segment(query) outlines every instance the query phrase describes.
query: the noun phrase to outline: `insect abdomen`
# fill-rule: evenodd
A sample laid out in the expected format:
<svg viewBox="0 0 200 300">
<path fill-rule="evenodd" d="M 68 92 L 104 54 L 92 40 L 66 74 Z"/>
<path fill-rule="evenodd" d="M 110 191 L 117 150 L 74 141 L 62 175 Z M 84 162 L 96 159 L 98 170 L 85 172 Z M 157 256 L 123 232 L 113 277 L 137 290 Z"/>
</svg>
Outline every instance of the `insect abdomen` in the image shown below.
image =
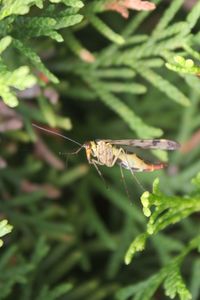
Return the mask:
<svg viewBox="0 0 200 300">
<path fill-rule="evenodd" d="M 135 154 L 123 154 L 121 155 L 120 156 L 118 162 L 122 167 L 133 171 L 134 172 L 148 172 L 156 170 L 163 169 L 166 165 L 162 163 L 156 165 L 147 163 L 141 159 Z"/>
</svg>

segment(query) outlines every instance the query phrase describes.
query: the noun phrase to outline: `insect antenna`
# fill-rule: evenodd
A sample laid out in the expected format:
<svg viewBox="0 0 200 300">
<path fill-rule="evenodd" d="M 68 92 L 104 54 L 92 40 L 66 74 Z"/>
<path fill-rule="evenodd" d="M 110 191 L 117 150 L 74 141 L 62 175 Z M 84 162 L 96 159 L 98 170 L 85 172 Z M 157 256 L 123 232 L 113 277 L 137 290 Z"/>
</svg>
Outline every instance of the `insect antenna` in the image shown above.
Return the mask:
<svg viewBox="0 0 200 300">
<path fill-rule="evenodd" d="M 45 128 L 39 126 L 33 123 L 32 124 L 33 126 L 39 129 L 49 133 L 52 134 L 59 136 L 76 144 L 82 147 L 80 149 L 84 146 L 82 145 L 78 142 L 66 136 L 61 134 Z"/>
<path fill-rule="evenodd" d="M 83 147 L 83 145 L 82 145 L 78 142 L 68 137 L 61 134 L 45 128 L 39 126 L 33 123 L 32 124 L 33 126 L 48 133 L 53 134 L 57 136 L 61 137 L 74 143 L 78 145 L 79 146 L 80 146 L 76 151 L 69 153 L 59 152 L 59 155 L 67 155 L 66 158 L 66 167 L 68 167 L 68 161 L 69 155 L 73 155 L 78 153 Z"/>
</svg>

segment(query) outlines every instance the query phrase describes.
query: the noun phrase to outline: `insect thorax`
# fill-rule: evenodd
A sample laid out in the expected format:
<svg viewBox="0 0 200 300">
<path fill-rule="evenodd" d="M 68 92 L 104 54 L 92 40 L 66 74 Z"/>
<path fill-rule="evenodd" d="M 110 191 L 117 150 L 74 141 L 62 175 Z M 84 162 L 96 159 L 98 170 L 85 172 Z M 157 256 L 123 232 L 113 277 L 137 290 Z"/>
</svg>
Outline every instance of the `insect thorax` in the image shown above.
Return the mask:
<svg viewBox="0 0 200 300">
<path fill-rule="evenodd" d="M 88 161 L 91 162 L 93 158 L 97 164 L 101 165 L 105 165 L 108 167 L 112 167 L 115 156 L 115 150 L 113 146 L 109 143 L 99 140 L 101 141 L 94 141 L 86 142 L 84 145 L 86 152 Z"/>
<path fill-rule="evenodd" d="M 111 167 L 114 159 L 113 148 L 113 146 L 109 143 L 107 143 L 103 141 L 100 141 L 96 142 L 96 154 L 95 152 L 98 161 L 99 161 L 100 164 L 105 165 L 109 167 Z"/>
</svg>

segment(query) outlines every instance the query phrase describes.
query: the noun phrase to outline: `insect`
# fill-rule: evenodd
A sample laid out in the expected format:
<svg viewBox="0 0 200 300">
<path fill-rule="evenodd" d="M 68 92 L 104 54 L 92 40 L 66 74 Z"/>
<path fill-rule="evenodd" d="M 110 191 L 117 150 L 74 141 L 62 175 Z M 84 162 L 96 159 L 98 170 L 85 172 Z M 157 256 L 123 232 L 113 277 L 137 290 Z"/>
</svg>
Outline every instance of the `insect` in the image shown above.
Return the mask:
<svg viewBox="0 0 200 300">
<path fill-rule="evenodd" d="M 104 165 L 108 167 L 112 167 L 117 164 L 122 168 L 129 169 L 131 173 L 136 172 L 148 172 L 157 170 L 162 169 L 167 165 L 163 163 L 155 164 L 151 164 L 146 162 L 135 154 L 133 148 L 137 147 L 145 149 L 176 150 L 180 147 L 180 144 L 174 141 L 165 139 L 128 139 L 122 140 L 100 139 L 86 142 L 82 145 L 78 142 L 68 137 L 50 130 L 46 129 L 35 124 L 31 124 L 35 127 L 39 129 L 47 132 L 64 138 L 80 146 L 80 147 L 74 154 L 79 152 L 83 148 L 85 148 L 87 159 L 90 164 L 94 165 L 98 172 L 101 177 L 102 175 L 98 168 L 98 165 Z M 128 146 L 132 150 L 126 151 L 124 148 Z"/>
</svg>

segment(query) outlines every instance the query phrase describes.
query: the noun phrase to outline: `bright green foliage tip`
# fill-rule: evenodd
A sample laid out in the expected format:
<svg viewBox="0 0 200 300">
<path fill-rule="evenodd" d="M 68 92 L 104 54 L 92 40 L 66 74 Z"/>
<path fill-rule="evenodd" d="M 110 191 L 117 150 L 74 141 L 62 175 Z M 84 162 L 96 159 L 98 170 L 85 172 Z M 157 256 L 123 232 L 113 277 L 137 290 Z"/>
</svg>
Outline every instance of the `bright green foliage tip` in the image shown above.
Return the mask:
<svg viewBox="0 0 200 300">
<path fill-rule="evenodd" d="M 35 5 L 36 6 L 41 9 L 42 7 L 43 9 L 43 0 L 3 0 L 1 1 L 0 20 L 1 20 L 11 15 L 23 15 L 28 13 L 31 7 Z M 84 6 L 83 2 L 78 0 L 50 0 L 51 3 L 62 3 L 68 6 L 70 6 L 76 8 L 80 8 Z"/>
<path fill-rule="evenodd" d="M 13 39 L 9 36 L 6 36 L 0 40 L 0 54 L 11 44 L 12 40 Z"/>
<path fill-rule="evenodd" d="M 16 107 L 19 102 L 14 89 L 21 90 L 32 87 L 38 81 L 34 75 L 40 73 L 45 76 L 47 81 L 51 81 L 55 83 L 59 82 L 56 76 L 49 71 L 43 63 L 40 57 L 36 52 L 29 44 L 30 38 L 48 37 L 59 42 L 63 42 L 63 37 L 58 31 L 61 29 L 69 27 L 81 22 L 84 17 L 76 12 L 84 5 L 82 1 L 59 0 L 49 1 L 54 4 L 50 4 L 46 7 L 44 15 L 40 10 L 44 7 L 44 0 L 2 0 L 0 5 L 0 36 L 3 36 L 0 42 L 0 54 L 7 50 L 8 46 L 13 47 L 24 57 L 29 60 L 26 62 L 30 66 L 21 66 L 14 70 L 10 70 L 7 65 L 7 62 L 0 56 L 0 95 L 5 103 L 6 104 L 11 107 Z M 30 16 L 25 16 L 33 6 L 34 8 L 34 13 Z M 30 74 L 31 67 L 34 67 L 33 74 Z M 59 5 L 65 6 L 65 8 L 61 10 Z M 17 54 L 15 59 L 18 60 Z M 19 61 L 23 61 L 20 57 Z"/>
<path fill-rule="evenodd" d="M 3 63 L 2 59 L 0 59 L 0 95 L 5 103 L 10 107 L 14 107 L 18 105 L 18 100 L 13 91 L 12 90 L 13 87 L 19 90 L 22 90 L 35 84 L 36 80 L 34 76 L 29 73 L 29 68 L 26 66 L 21 67 L 13 71 L 9 70 L 8 70 L 7 66 Z M 11 44 L 12 40 L 13 39 L 9 36 L 5 36 L 7 37 L 2 38 L 0 42 L 0 54 Z"/>
<path fill-rule="evenodd" d="M 143 206 L 143 212 L 145 216 L 149 218 L 147 226 L 146 232 L 142 234 L 133 241 L 128 250 L 125 256 L 125 263 L 128 264 L 130 263 L 135 253 L 144 249 L 145 243 L 147 238 L 152 235 L 156 235 L 156 234 L 172 224 L 179 222 L 183 219 L 187 217 L 192 213 L 200 211 L 200 197 L 199 193 L 200 185 L 200 174 L 198 174 L 196 178 L 194 178 L 192 182 L 196 185 L 196 192 L 191 194 L 184 197 L 176 196 L 168 196 L 162 193 L 159 188 L 159 182 L 158 178 L 154 180 L 153 187 L 153 191 L 154 192 L 150 193 L 146 190 L 141 197 L 141 202 Z"/>
<path fill-rule="evenodd" d="M 43 1 L 41 0 L 3 0 L 1 1 L 0 20 L 1 20 L 11 15 L 23 15 L 29 12 L 31 6 L 36 5 L 41 8 L 42 8 L 42 5 Z"/>
<path fill-rule="evenodd" d="M 2 237 L 11 232 L 13 228 L 13 226 L 9 225 L 7 220 L 3 220 L 1 221 L 0 222 L 0 237 Z M 0 241 L 0 248 L 3 244 L 3 242 L 1 238 Z"/>
<path fill-rule="evenodd" d="M 172 299 L 177 297 L 181 300 L 191 300 L 192 296 L 186 285 L 183 277 L 182 277 L 180 269 L 182 265 L 183 261 L 190 252 L 198 249 L 200 245 L 200 236 L 197 236 L 189 242 L 187 246 L 183 248 L 180 254 L 175 257 L 170 263 L 165 266 L 157 273 L 151 276 L 147 280 L 122 288 L 117 294 L 117 299 L 122 300 L 128 300 L 131 296 L 138 300 L 149 299 L 147 300 L 153 299 L 153 295 L 155 294 L 157 289 L 163 284 L 165 292 L 165 295 Z"/>
<path fill-rule="evenodd" d="M 154 181 L 152 193 L 144 192 L 141 198 L 145 216 L 149 218 L 146 231 L 135 238 L 129 247 L 124 259 L 126 264 L 130 264 L 133 258 L 136 253 L 145 249 L 147 239 L 151 236 L 155 236 L 165 228 L 178 222 L 187 217 L 191 214 L 200 211 L 200 173 L 191 181 L 195 186 L 195 190 L 190 195 L 179 197 L 181 196 L 167 196 L 160 191 L 158 178 Z M 117 299 L 124 300 L 129 299 L 130 296 L 135 296 L 135 299 L 143 300 L 144 299 L 150 299 L 154 294 L 161 284 L 163 284 L 166 296 L 173 300 L 177 296 L 182 300 L 191 300 L 192 296 L 185 283 L 181 273 L 181 267 L 185 258 L 191 251 L 200 249 L 200 236 L 198 235 L 189 242 L 187 246 L 183 247 L 181 252 L 157 273 L 146 280 L 137 284 L 138 283 L 122 288 L 117 294 Z M 145 214 L 147 207 L 149 210 L 149 215 Z M 164 243 L 161 247 L 165 247 Z"/>
<path fill-rule="evenodd" d="M 23 66 L 11 72 L 12 71 L 7 70 L 6 66 L 1 62 L 0 63 L 0 75 L 1 73 L 0 82 L 0 94 L 2 98 L 7 105 L 11 107 L 14 107 L 18 105 L 18 100 L 17 98 L 11 90 L 12 86 L 13 87 L 19 90 L 24 90 L 24 89 L 34 85 L 36 83 L 36 79 L 33 75 L 29 74 L 29 69 L 27 66 Z"/>
<path fill-rule="evenodd" d="M 129 248 L 129 249 L 126 254 L 125 259 L 125 264 L 127 265 L 131 263 L 132 259 L 133 256 L 135 252 L 142 251 L 145 249 L 145 245 L 147 237 L 147 234 L 143 233 L 144 234 L 139 235 L 132 243 Z"/>
<path fill-rule="evenodd" d="M 85 5 L 84 4 L 82 1 L 76 0 L 50 0 L 50 2 L 55 3 L 64 3 L 66 5 L 76 8 L 81 8 Z"/>
<path fill-rule="evenodd" d="M 200 76 L 200 66 L 196 65 L 192 59 L 185 59 L 184 57 L 180 56 L 175 56 L 174 59 L 175 64 L 170 63 L 166 63 L 166 67 L 171 70 L 177 72 L 182 73 L 195 75 Z"/>
</svg>

